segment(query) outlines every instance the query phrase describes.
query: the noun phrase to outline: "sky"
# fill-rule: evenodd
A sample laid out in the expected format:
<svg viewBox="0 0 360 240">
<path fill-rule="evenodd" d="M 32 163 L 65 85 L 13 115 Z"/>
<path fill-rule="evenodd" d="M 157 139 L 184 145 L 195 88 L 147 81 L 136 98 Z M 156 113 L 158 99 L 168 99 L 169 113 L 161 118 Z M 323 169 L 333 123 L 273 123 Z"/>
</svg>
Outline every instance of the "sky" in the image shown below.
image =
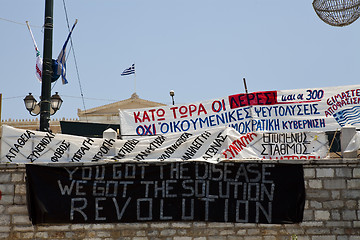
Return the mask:
<svg viewBox="0 0 360 240">
<path fill-rule="evenodd" d="M 311 0 L 296 1 L 280 0 L 254 0 L 250 1 L 228 0 L 152 0 L 90 0 L 54 0 L 53 58 L 56 59 L 67 36 L 68 32 L 64 2 L 70 26 L 78 19 L 78 23 L 72 35 L 73 47 L 67 58 L 67 74 L 68 84 L 62 85 L 61 80 L 52 85 L 52 94 L 58 91 L 64 102 L 62 108 L 51 118 L 77 118 L 77 111 L 96 107 L 130 98 L 134 91 L 143 99 L 171 105 L 170 89 L 175 91 L 175 104 L 193 103 L 245 92 L 242 78 L 246 78 L 248 92 L 328 87 L 359 84 L 360 54 L 360 19 L 345 27 L 334 27 L 326 24 L 315 13 Z M 38 101 L 41 93 L 41 85 L 35 76 L 35 52 L 29 31 L 24 23 L 29 20 L 36 42 L 43 55 L 43 32 L 45 1 L 0 0 L 0 41 L 2 48 L 0 58 L 0 75 L 2 99 L 2 119 L 34 119 L 25 108 L 23 99 L 30 91 Z M 120 76 L 123 70 L 130 67 L 134 62 L 136 67 L 136 76 Z"/>
</svg>

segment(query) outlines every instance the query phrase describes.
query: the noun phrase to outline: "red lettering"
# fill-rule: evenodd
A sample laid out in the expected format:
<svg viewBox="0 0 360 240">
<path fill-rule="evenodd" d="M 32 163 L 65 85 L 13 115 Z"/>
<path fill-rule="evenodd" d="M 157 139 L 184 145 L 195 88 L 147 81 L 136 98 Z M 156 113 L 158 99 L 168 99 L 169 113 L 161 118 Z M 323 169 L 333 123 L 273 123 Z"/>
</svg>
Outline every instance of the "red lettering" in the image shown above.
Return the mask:
<svg viewBox="0 0 360 240">
<path fill-rule="evenodd" d="M 179 117 L 182 118 L 187 117 L 187 114 L 186 114 L 188 110 L 186 106 L 182 106 L 179 108 L 179 112 L 182 116 Z"/>
<path fill-rule="evenodd" d="M 242 136 L 238 139 L 234 140 L 230 146 L 223 152 L 222 153 L 226 159 L 231 159 L 233 158 L 246 148 L 254 139 L 253 136 L 257 137 L 257 134 L 253 133 L 247 133 L 247 134 Z M 225 152 L 229 152 L 232 156 L 227 156 L 229 155 Z"/>
<path fill-rule="evenodd" d="M 146 111 L 144 111 L 143 118 L 143 122 L 145 122 L 145 120 L 150 121 L 150 119 Z"/>
<path fill-rule="evenodd" d="M 196 105 L 192 104 L 190 104 L 189 107 L 189 115 L 192 116 L 195 111 L 196 113 L 197 108 Z"/>
<path fill-rule="evenodd" d="M 175 119 L 177 118 L 176 113 L 176 109 L 178 109 L 178 107 L 173 107 L 169 108 L 173 111 L 174 120 Z"/>
<path fill-rule="evenodd" d="M 159 118 L 158 117 L 158 121 L 160 121 L 165 120 L 164 116 L 165 114 L 165 110 L 163 109 L 158 109 L 156 113 Z"/>
<path fill-rule="evenodd" d="M 205 113 L 203 114 L 207 114 L 207 112 L 205 108 L 201 102 L 199 106 L 198 115 L 200 115 L 202 111 L 203 112 Z"/>
<path fill-rule="evenodd" d="M 138 120 L 141 124 L 142 120 L 139 118 L 140 112 L 135 113 L 134 111 L 135 124 L 136 123 L 138 123 Z"/>
<path fill-rule="evenodd" d="M 272 105 L 277 103 L 277 92 L 275 91 L 268 91 L 264 92 L 258 92 L 246 94 L 238 94 L 229 96 L 229 101 L 231 110 L 232 109 L 246 106 L 255 105 Z"/>
<path fill-rule="evenodd" d="M 151 112 L 152 120 L 153 122 L 155 119 L 155 113 L 154 115 L 155 109 L 150 109 L 149 112 Z"/>
</svg>

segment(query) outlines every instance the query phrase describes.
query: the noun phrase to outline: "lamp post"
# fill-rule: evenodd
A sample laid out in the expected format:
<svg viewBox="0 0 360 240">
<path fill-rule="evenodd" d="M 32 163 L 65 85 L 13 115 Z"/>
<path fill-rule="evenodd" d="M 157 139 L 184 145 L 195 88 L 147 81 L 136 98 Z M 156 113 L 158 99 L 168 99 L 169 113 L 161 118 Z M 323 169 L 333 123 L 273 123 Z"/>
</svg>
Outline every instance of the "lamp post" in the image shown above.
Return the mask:
<svg viewBox="0 0 360 240">
<path fill-rule="evenodd" d="M 50 107 L 51 99 L 50 101 L 51 91 L 52 64 L 52 50 L 53 28 L 53 0 L 45 0 L 45 6 L 44 29 L 44 42 L 43 59 L 42 82 L 41 94 L 40 109 L 40 131 L 49 131 L 50 111 Z"/>
<path fill-rule="evenodd" d="M 24 98 L 25 108 L 29 111 L 30 115 L 35 116 L 40 115 L 40 131 L 50 131 L 49 124 L 50 119 L 50 115 L 55 114 L 57 110 L 59 110 L 61 106 L 63 101 L 57 92 L 51 96 L 51 82 L 53 73 L 52 64 L 52 51 L 53 29 L 53 0 L 45 0 L 45 7 L 44 30 L 44 40 L 43 61 L 42 78 L 41 93 L 40 102 L 38 103 L 31 93 Z"/>
<path fill-rule="evenodd" d="M 44 29 L 44 42 L 42 74 L 42 78 L 41 93 L 40 101 L 38 104 L 34 97 L 30 94 L 24 98 L 25 107 L 31 115 L 35 116 L 40 114 L 40 131 L 49 131 L 49 124 L 51 112 L 55 113 L 58 109 L 51 111 L 55 109 L 51 108 L 51 80 L 53 72 L 52 69 L 52 51 L 53 29 L 53 0 L 45 0 L 45 6 Z M 59 106 L 60 108 L 62 101 L 60 97 L 61 102 Z"/>
<path fill-rule="evenodd" d="M 172 99 L 172 105 L 176 105 L 174 103 L 174 97 L 175 93 L 174 95 L 174 90 L 170 90 L 170 95 Z"/>
</svg>

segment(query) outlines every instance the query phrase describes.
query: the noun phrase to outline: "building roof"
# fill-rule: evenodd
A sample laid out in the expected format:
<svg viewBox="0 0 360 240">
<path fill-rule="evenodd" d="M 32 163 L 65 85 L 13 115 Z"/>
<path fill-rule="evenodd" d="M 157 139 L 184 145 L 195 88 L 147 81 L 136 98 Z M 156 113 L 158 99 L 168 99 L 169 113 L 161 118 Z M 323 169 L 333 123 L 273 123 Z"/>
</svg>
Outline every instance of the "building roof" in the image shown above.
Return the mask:
<svg viewBox="0 0 360 240">
<path fill-rule="evenodd" d="M 78 114 L 79 118 L 87 116 L 102 116 L 106 115 L 117 116 L 119 115 L 119 109 L 131 109 L 142 108 L 155 107 L 164 106 L 167 104 L 164 104 L 147 100 L 142 99 L 135 93 L 133 93 L 130 98 L 109 104 L 89 109 L 85 110 L 82 110 L 78 109 Z"/>
</svg>

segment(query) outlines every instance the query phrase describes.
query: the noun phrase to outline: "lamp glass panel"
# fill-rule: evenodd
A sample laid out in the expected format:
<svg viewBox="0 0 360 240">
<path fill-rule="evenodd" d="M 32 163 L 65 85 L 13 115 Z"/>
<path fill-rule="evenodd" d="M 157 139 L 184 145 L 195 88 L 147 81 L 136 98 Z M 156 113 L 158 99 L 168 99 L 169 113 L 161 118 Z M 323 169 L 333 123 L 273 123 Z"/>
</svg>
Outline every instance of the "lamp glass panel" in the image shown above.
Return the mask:
<svg viewBox="0 0 360 240">
<path fill-rule="evenodd" d="M 62 100 L 61 98 L 58 98 L 54 97 L 56 98 L 51 98 L 51 105 L 52 109 L 56 110 L 55 111 L 60 109 L 61 106 L 63 101 Z"/>
<path fill-rule="evenodd" d="M 34 110 L 35 106 L 36 106 L 37 102 L 34 98 L 28 97 L 24 99 L 25 106 L 28 111 L 30 111 Z"/>
</svg>

